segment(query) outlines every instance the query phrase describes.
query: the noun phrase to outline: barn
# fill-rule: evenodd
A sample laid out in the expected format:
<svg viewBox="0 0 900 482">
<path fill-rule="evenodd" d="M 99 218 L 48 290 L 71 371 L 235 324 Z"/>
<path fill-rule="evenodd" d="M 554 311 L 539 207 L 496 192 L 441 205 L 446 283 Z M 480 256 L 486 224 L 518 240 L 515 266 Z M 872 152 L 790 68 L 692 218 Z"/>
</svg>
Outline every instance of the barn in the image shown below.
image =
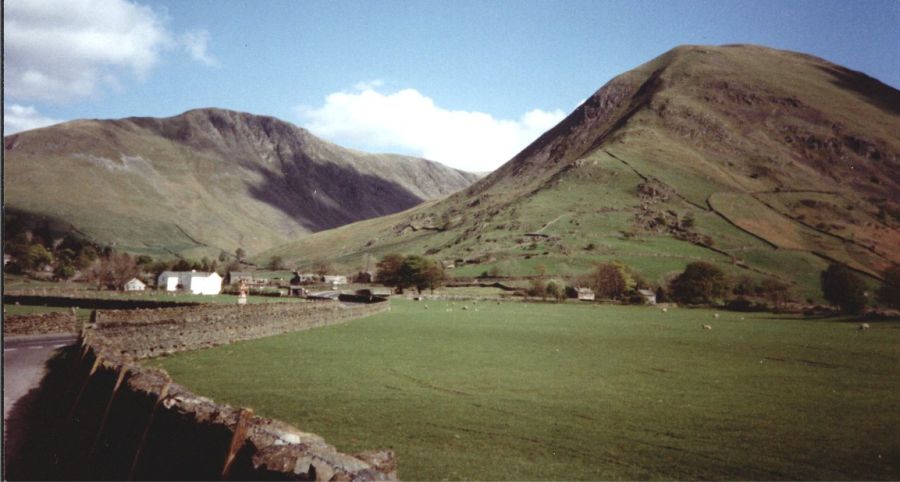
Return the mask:
<svg viewBox="0 0 900 482">
<path fill-rule="evenodd" d="M 159 275 L 157 285 L 158 289 L 162 289 L 168 291 L 175 291 L 182 290 L 193 294 L 210 295 L 218 295 L 221 291 L 223 278 L 216 272 L 209 273 L 193 271 L 187 272 L 166 271 Z"/>
</svg>

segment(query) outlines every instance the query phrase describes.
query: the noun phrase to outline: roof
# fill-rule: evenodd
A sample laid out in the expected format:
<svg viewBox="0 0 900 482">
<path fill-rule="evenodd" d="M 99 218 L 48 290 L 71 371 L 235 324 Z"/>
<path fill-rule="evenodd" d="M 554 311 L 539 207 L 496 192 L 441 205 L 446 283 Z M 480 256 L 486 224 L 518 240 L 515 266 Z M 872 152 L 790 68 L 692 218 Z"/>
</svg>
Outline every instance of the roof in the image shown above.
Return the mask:
<svg viewBox="0 0 900 482">
<path fill-rule="evenodd" d="M 191 275 L 193 277 L 209 277 L 213 275 L 220 276 L 216 271 L 211 273 L 207 272 L 189 271 L 165 271 L 159 275 L 162 276 L 166 275 L 171 276 Z"/>
<path fill-rule="evenodd" d="M 144 284 L 142 281 L 136 278 L 133 278 L 129 280 L 124 284 L 129 284 L 135 282 L 142 284 Z"/>
<path fill-rule="evenodd" d="M 589 289 L 591 288 L 583 287 L 579 287 L 575 289 L 579 292 L 589 292 L 593 293 L 593 290 Z"/>
<path fill-rule="evenodd" d="M 642 289 L 637 289 L 638 293 L 644 296 L 655 296 L 655 294 L 652 290 Z"/>
</svg>

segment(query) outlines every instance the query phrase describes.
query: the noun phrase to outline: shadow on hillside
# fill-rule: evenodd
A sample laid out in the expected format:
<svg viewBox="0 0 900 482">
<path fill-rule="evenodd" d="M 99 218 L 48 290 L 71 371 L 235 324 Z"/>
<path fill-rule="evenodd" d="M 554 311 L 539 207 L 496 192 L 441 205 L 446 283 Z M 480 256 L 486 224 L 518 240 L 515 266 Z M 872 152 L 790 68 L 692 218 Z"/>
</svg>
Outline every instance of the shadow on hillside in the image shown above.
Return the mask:
<svg viewBox="0 0 900 482">
<path fill-rule="evenodd" d="M 860 72 L 844 68 L 835 68 L 820 66 L 819 69 L 831 75 L 833 79 L 832 82 L 839 87 L 856 92 L 864 97 L 873 105 L 890 114 L 896 115 L 900 114 L 900 92 L 874 78 Z"/>
<path fill-rule="evenodd" d="M 304 156 L 297 156 L 292 161 L 283 163 L 282 172 L 275 172 L 257 164 L 248 162 L 243 166 L 258 173 L 265 179 L 260 185 L 251 187 L 249 192 L 253 197 L 278 209 L 304 227 L 314 232 L 329 229 L 360 220 L 396 213 L 413 207 L 425 201 L 399 184 L 371 175 L 362 173 L 351 167 L 344 167 L 331 163 L 320 164 Z"/>
</svg>

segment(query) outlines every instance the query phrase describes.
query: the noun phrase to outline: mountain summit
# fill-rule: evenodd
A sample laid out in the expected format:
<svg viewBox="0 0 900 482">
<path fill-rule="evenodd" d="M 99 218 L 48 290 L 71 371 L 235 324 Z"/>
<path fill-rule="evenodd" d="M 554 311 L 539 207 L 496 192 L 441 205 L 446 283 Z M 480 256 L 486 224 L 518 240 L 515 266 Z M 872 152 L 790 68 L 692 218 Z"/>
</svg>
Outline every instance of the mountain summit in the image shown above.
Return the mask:
<svg viewBox="0 0 900 482">
<path fill-rule="evenodd" d="M 10 212 L 49 220 L 70 227 L 102 243 L 137 252 L 186 254 L 193 256 L 243 249 L 254 253 L 314 232 L 359 220 L 402 211 L 427 200 L 443 197 L 473 183 L 477 176 L 422 159 L 395 155 L 362 153 L 325 142 L 301 128 L 274 118 L 218 109 L 197 109 L 169 118 L 130 118 L 118 120 L 81 120 L 12 135 L 4 138 L 5 200 Z"/>
<path fill-rule="evenodd" d="M 509 274 L 530 274 L 537 263 L 561 274 L 582 272 L 598 261 L 616 259 L 626 262 L 652 280 L 661 280 L 696 258 L 712 260 L 732 273 L 777 277 L 793 281 L 809 294 L 820 270 L 833 260 L 873 277 L 900 257 L 900 115 L 900 92 L 872 78 L 812 56 L 755 46 L 736 45 L 719 47 L 682 46 L 613 79 L 557 125 L 488 177 L 443 201 L 392 217 L 351 225 L 271 252 L 302 261 L 320 246 L 328 245 L 337 258 L 351 264 L 359 252 L 405 250 L 465 261 L 461 275 L 490 271 Z"/>
</svg>

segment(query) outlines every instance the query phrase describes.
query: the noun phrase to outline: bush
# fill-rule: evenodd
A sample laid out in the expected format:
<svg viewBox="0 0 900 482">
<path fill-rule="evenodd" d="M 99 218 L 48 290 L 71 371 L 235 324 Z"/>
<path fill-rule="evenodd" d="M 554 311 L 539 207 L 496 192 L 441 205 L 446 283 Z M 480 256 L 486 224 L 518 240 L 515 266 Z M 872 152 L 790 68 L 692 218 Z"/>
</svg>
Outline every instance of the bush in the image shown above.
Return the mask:
<svg viewBox="0 0 900 482">
<path fill-rule="evenodd" d="M 862 311 L 866 305 L 865 284 L 862 279 L 843 265 L 831 264 L 820 276 L 822 290 L 825 298 L 828 302 L 837 307 L 844 313 L 856 314 Z"/>
<path fill-rule="evenodd" d="M 690 304 L 709 304 L 720 298 L 724 297 L 729 288 L 727 280 L 723 271 L 710 263 L 700 261 L 688 264 L 685 271 L 672 280 L 670 290 L 673 298 L 677 301 Z"/>
</svg>

